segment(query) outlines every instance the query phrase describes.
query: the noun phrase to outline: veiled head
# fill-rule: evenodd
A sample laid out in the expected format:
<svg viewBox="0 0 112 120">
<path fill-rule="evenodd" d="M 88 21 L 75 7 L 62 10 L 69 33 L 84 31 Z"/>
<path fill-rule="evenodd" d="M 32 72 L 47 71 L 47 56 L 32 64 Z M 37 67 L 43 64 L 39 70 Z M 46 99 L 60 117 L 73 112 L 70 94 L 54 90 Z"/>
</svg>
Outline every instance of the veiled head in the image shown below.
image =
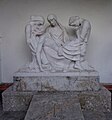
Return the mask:
<svg viewBox="0 0 112 120">
<path fill-rule="evenodd" d="M 73 26 L 75 29 L 79 29 L 80 25 L 81 27 L 82 22 L 82 18 L 81 18 L 78 16 L 73 16 L 69 18 L 69 26 Z"/>
<path fill-rule="evenodd" d="M 51 26 L 54 26 L 52 27 L 56 26 L 57 22 L 57 16 L 54 14 L 49 14 L 47 17 L 47 19 Z"/>
<path fill-rule="evenodd" d="M 32 27 L 32 32 L 36 34 L 36 35 L 40 35 L 44 33 L 45 29 L 44 22 L 45 24 L 45 20 L 43 16 L 31 16 L 30 21 L 31 19 L 30 23 Z"/>
</svg>

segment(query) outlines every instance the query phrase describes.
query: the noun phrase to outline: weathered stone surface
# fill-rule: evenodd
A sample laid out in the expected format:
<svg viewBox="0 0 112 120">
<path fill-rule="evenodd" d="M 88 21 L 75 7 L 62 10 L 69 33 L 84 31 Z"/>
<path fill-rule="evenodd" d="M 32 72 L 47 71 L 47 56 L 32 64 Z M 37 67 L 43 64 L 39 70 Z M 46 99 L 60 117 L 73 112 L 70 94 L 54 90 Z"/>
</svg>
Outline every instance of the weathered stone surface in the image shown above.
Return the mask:
<svg viewBox="0 0 112 120">
<path fill-rule="evenodd" d="M 112 120 L 112 110 L 111 112 L 107 112 L 105 113 L 106 119 L 107 120 Z"/>
<path fill-rule="evenodd" d="M 18 92 L 12 91 L 12 86 L 10 87 L 2 93 L 3 109 L 5 111 L 26 111 L 27 110 L 33 95 L 33 93 L 29 92 Z"/>
<path fill-rule="evenodd" d="M 108 112 L 106 111 L 110 112 L 111 110 L 111 92 L 106 89 L 107 88 L 102 87 L 101 90 L 100 90 L 96 92 L 88 92 L 90 91 L 86 92 L 80 92 L 78 96 L 81 106 L 81 107 L 83 111 L 87 111 L 87 110 L 91 111 L 95 112 L 93 111 Z"/>
<path fill-rule="evenodd" d="M 0 116 L 0 120 L 24 120 L 24 119 L 26 112 L 22 111 L 21 112 L 19 111 L 7 111 L 3 112 L 4 113 Z"/>
<path fill-rule="evenodd" d="M 14 75 L 12 76 L 17 77 L 31 77 L 44 76 L 99 76 L 98 72 L 94 70 L 83 71 L 77 70 L 73 70 L 75 71 L 67 72 L 68 73 L 64 72 L 66 73 L 60 72 L 54 72 L 56 73 L 52 72 L 46 72 L 48 71 L 44 72 L 37 73 L 23 72 L 18 72 L 14 73 Z"/>
<path fill-rule="evenodd" d="M 79 92 L 74 91 L 64 92 L 58 91 L 52 92 L 48 91 L 44 92 L 45 91 L 35 92 L 25 92 L 13 91 L 12 89 L 12 85 L 11 87 L 7 89 L 7 90 L 3 92 L 2 97 L 3 95 L 3 110 L 6 111 L 26 111 L 28 108 L 33 95 L 38 95 L 38 96 L 41 102 L 41 96 L 43 96 L 43 97 L 48 95 L 49 94 L 53 95 L 53 93 L 57 93 L 58 95 L 58 92 L 60 96 L 61 93 L 66 93 L 66 97 L 68 94 L 68 98 L 71 95 L 78 95 L 78 98 L 81 105 L 81 109 L 84 111 L 88 110 L 91 111 L 100 111 L 104 112 L 111 111 L 111 94 L 107 89 L 103 88 L 100 90 L 95 92 L 91 91 Z"/>
<path fill-rule="evenodd" d="M 84 120 L 84 118 L 81 110 L 80 103 L 79 103 L 77 95 L 75 95 L 71 93 L 72 94 L 65 93 L 61 93 L 55 94 L 57 93 L 51 93 L 53 94 L 41 95 L 35 95 L 33 98 L 27 113 L 25 119 L 26 120 Z"/>
<path fill-rule="evenodd" d="M 29 74 L 31 73 L 16 73 L 14 76 L 15 82 L 13 87 L 14 91 L 98 91 L 100 89 L 99 78 L 98 73 L 95 71 L 81 71 L 83 72 L 79 72 L 61 73 L 48 73 L 46 72 L 45 74 L 41 73 Z"/>
<path fill-rule="evenodd" d="M 106 117 L 104 113 L 99 111 L 84 111 L 83 113 L 85 120 L 109 120 L 107 119 L 106 118 Z M 112 119 L 108 119 L 111 120 L 112 120 Z"/>
</svg>

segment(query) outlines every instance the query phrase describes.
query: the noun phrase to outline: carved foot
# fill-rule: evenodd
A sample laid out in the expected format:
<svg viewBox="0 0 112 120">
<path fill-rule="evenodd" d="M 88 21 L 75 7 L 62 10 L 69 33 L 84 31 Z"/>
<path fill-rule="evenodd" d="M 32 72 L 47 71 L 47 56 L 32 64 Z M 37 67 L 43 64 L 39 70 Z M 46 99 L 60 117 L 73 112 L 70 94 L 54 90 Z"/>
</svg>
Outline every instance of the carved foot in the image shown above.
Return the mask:
<svg viewBox="0 0 112 120">
<path fill-rule="evenodd" d="M 91 70 L 91 71 L 95 69 L 89 65 L 87 61 L 83 61 L 82 63 L 81 61 L 81 66 L 82 66 L 84 70 Z"/>
<path fill-rule="evenodd" d="M 95 69 L 89 65 L 87 61 L 78 62 L 80 61 L 76 62 L 76 65 L 75 63 L 74 68 L 81 70 L 91 70 L 91 71 Z"/>
<path fill-rule="evenodd" d="M 80 62 L 76 62 L 76 64 L 72 67 L 75 69 L 84 70 L 84 68 L 82 67 Z"/>
</svg>

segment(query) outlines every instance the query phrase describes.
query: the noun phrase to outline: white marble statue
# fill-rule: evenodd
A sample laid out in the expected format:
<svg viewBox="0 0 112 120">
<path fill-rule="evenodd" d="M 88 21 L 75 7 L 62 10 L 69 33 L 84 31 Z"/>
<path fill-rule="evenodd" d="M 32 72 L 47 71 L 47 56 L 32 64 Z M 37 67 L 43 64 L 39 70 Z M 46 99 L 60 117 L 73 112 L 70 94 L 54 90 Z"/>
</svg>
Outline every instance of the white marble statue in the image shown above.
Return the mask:
<svg viewBox="0 0 112 120">
<path fill-rule="evenodd" d="M 85 58 L 86 53 L 86 49 L 89 37 L 90 36 L 91 26 L 89 22 L 89 21 L 86 20 L 77 16 L 72 16 L 71 18 L 70 16 L 69 22 L 69 26 L 72 26 L 72 29 L 73 27 L 76 33 L 76 38 L 75 38 L 72 40 L 68 41 L 64 44 L 63 45 L 60 49 L 60 53 L 59 51 L 60 55 L 61 55 L 68 59 L 72 61 L 74 61 L 74 65 L 73 67 L 80 70 L 93 70 L 93 68 L 89 65 L 88 64 Z"/>
<path fill-rule="evenodd" d="M 91 25 L 89 21 L 85 19 L 81 18 L 78 16 L 72 16 L 71 18 L 70 16 L 69 22 L 69 26 L 72 26 L 76 32 L 77 37 L 75 41 L 70 42 L 68 46 L 70 45 L 74 46 L 75 49 L 74 49 L 76 52 L 76 56 L 75 54 L 76 58 L 76 62 L 74 66 L 74 68 L 77 68 L 81 70 L 93 70 L 93 67 L 90 66 L 86 60 L 85 56 L 86 54 L 86 50 L 88 42 L 90 35 L 91 29 Z"/>
<path fill-rule="evenodd" d="M 91 27 L 90 23 L 86 20 L 77 16 L 74 16 L 70 17 L 69 22 L 69 26 L 73 28 L 76 34 L 76 38 L 75 36 L 74 39 L 70 40 L 66 30 L 58 21 L 57 18 L 57 16 L 53 14 L 49 14 L 47 18 L 49 24 L 50 25 L 45 27 L 45 21 L 43 17 L 41 16 L 31 16 L 30 22 L 26 27 L 26 35 L 27 43 L 31 51 L 32 57 L 32 61 L 29 65 L 28 63 L 26 67 L 24 70 L 31 72 L 45 72 L 43 71 L 56 72 L 60 71 L 63 72 L 68 72 L 76 70 L 92 70 L 94 69 L 90 66 L 88 64 L 85 58 L 86 53 L 86 49 L 88 41 L 90 35 Z"/>
<path fill-rule="evenodd" d="M 42 61 L 44 64 L 48 64 L 46 63 L 47 61 L 47 59 L 45 55 L 43 50 L 41 49 L 42 45 L 41 42 L 42 44 L 42 42 L 45 38 L 45 24 L 44 26 L 45 21 L 43 17 L 41 16 L 31 16 L 31 18 L 30 22 L 26 27 L 26 35 L 27 43 L 31 51 L 32 57 L 32 61 L 28 66 L 27 64 L 28 69 L 30 72 L 33 71 L 38 72 L 43 71 L 42 65 Z"/>
<path fill-rule="evenodd" d="M 50 25 L 47 28 L 46 32 L 47 34 L 46 39 L 44 45 L 44 47 L 43 47 L 48 60 L 50 65 L 51 65 L 51 71 L 54 72 L 60 70 L 64 72 L 66 72 L 68 68 L 71 61 L 67 59 L 63 56 L 60 56 L 59 54 L 59 50 L 63 45 L 64 44 L 68 41 L 69 41 L 69 38 L 67 33 L 65 29 L 58 21 L 56 15 L 52 14 L 49 14 L 47 18 L 48 21 Z"/>
</svg>

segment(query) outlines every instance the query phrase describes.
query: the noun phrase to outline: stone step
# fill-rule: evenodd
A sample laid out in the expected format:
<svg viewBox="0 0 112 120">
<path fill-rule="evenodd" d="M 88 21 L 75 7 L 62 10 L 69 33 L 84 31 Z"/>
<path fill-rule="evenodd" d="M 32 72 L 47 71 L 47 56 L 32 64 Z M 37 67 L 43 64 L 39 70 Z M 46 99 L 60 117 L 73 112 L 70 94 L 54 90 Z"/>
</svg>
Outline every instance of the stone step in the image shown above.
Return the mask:
<svg viewBox="0 0 112 120">
<path fill-rule="evenodd" d="M 48 93 L 49 92 L 39 95 L 34 95 L 24 120 L 84 120 L 83 114 L 81 110 L 80 104 L 78 98 L 78 96 L 71 93 L 62 92 Z"/>
</svg>

